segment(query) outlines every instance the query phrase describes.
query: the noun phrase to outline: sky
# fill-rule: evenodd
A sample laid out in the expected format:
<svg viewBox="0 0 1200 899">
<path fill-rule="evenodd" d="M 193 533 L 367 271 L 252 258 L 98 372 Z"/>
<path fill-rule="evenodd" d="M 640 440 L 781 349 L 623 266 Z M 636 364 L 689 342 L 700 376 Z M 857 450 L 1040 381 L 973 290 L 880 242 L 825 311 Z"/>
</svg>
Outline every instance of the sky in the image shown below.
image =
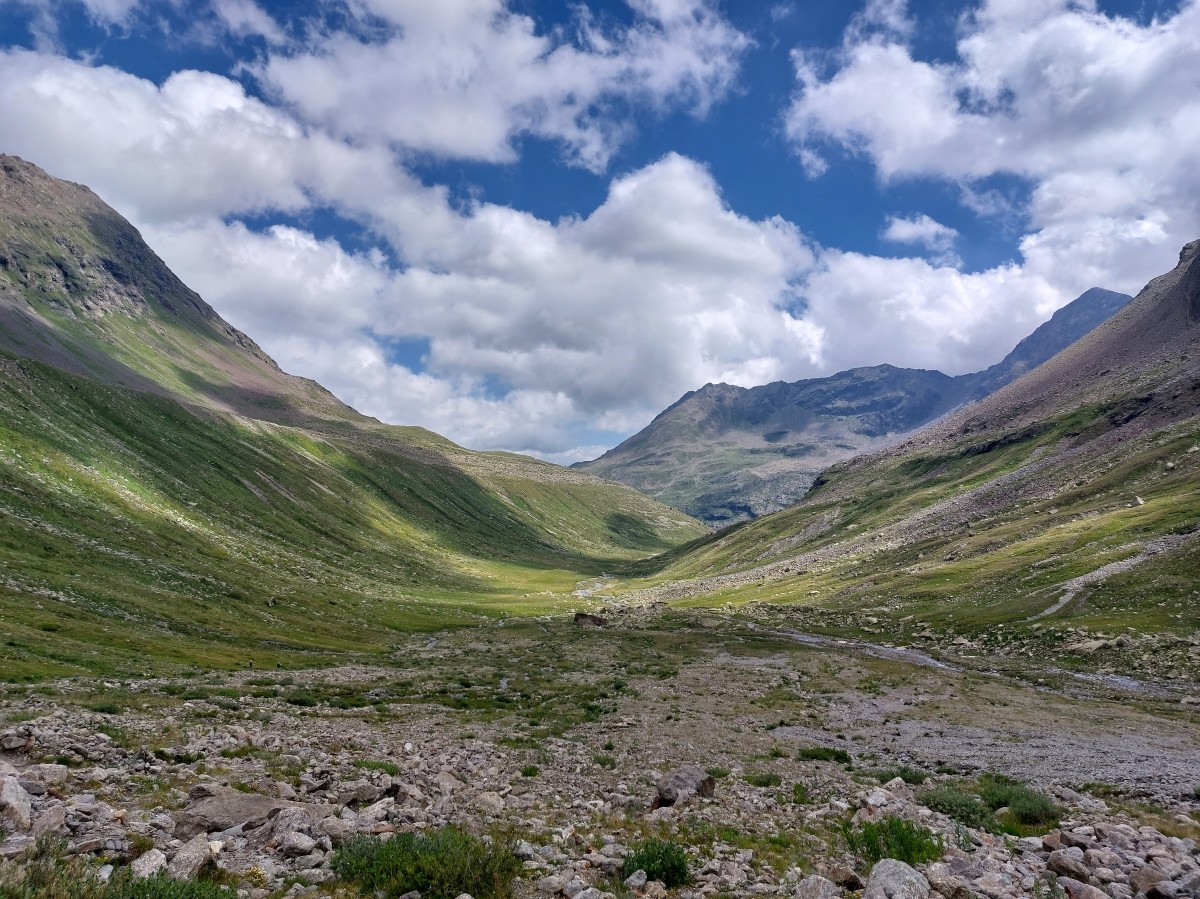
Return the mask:
<svg viewBox="0 0 1200 899">
<path fill-rule="evenodd" d="M 1180 247 L 1200 234 L 1200 0 L 726 0 L 297 0 L 0 0 L 0 149 L 91 187 L 132 222 L 175 272 L 290 371 L 318 380 L 354 408 L 392 423 L 423 425 L 474 449 L 509 449 L 564 463 L 595 457 L 634 432 L 686 392 L 713 381 L 750 386 L 884 363 L 962 373 L 990 366 L 1058 308 L 1094 285 L 1132 293 L 1175 264 Z"/>
</svg>

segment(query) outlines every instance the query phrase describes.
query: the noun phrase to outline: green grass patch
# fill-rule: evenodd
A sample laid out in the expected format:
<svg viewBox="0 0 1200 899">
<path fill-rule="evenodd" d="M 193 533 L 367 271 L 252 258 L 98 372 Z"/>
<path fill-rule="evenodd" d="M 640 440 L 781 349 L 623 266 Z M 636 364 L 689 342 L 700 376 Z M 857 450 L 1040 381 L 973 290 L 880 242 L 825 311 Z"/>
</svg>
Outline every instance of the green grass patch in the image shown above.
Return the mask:
<svg viewBox="0 0 1200 899">
<path fill-rule="evenodd" d="M 898 778 L 910 785 L 921 785 L 930 777 L 929 773 L 921 769 L 905 765 L 890 767 L 871 772 L 882 784 Z"/>
<path fill-rule="evenodd" d="M 521 863 L 507 842 L 495 840 L 488 842 L 450 826 L 428 834 L 398 833 L 385 843 L 376 837 L 358 836 L 347 842 L 333 856 L 331 867 L 339 877 L 356 885 L 365 894 L 394 899 L 414 890 L 420 892 L 423 899 L 453 899 L 466 892 L 476 899 L 509 899 L 513 894 L 513 880 L 521 870 Z"/>
<path fill-rule="evenodd" d="M 942 784 L 925 791 L 919 797 L 919 801 L 927 807 L 948 816 L 964 826 L 984 830 L 993 830 L 996 824 L 990 808 L 976 795 L 955 785 Z"/>
<path fill-rule="evenodd" d="M 926 827 L 895 816 L 887 816 L 879 821 L 862 823 L 857 829 L 848 821 L 843 823 L 842 832 L 849 850 L 872 864 L 884 858 L 898 859 L 912 866 L 936 860 L 943 855 L 945 848 L 943 838 Z"/>
<path fill-rule="evenodd" d="M 674 842 L 655 838 L 643 842 L 624 860 L 623 873 L 626 878 L 639 870 L 645 871 L 649 879 L 660 881 L 669 888 L 682 886 L 690 882 L 691 878 L 689 870 L 687 853 L 683 846 Z"/>
<path fill-rule="evenodd" d="M 520 770 L 521 776 L 525 778 L 532 778 L 537 777 L 540 773 L 540 768 L 536 765 L 531 765 L 522 766 Z"/>
<path fill-rule="evenodd" d="M 393 762 L 381 760 L 361 759 L 356 759 L 351 762 L 353 767 L 366 770 L 382 771 L 393 777 L 399 774 L 400 770 L 399 766 Z"/>
<path fill-rule="evenodd" d="M 842 764 L 851 764 L 853 757 L 845 750 L 829 747 L 815 746 L 800 749 L 796 756 L 800 760 L 823 761 L 835 762 Z"/>
<path fill-rule="evenodd" d="M 778 774 L 767 772 L 754 772 L 748 773 L 744 776 L 744 781 L 752 786 L 763 788 L 778 786 L 782 784 L 782 777 Z"/>
</svg>

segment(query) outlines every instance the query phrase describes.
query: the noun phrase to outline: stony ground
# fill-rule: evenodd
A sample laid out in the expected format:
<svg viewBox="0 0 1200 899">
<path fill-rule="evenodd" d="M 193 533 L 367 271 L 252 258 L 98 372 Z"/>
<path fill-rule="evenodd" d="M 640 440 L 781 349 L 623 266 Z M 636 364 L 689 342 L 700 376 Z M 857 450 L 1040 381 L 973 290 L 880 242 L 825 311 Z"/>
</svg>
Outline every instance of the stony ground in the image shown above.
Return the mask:
<svg viewBox="0 0 1200 899">
<path fill-rule="evenodd" d="M 1018 679 L 981 670 L 979 647 L 969 647 L 976 664 L 833 642 L 815 646 L 756 622 L 655 610 L 628 610 L 602 626 L 547 619 L 414 637 L 385 662 L 307 671 L 244 671 L 96 684 L 77 681 L 9 688 L 0 703 L 0 856 L 12 867 L 41 834 L 60 835 L 71 853 L 94 856 L 98 866 L 133 864 L 137 871 L 213 877 L 248 897 L 348 892 L 329 868 L 335 848 L 354 832 L 386 833 L 451 825 L 514 841 L 525 868 L 518 894 L 593 899 L 604 893 L 660 896 L 660 883 L 623 882 L 624 857 L 649 836 L 668 838 L 688 847 L 693 880 L 678 896 L 753 895 L 824 899 L 863 888 L 876 899 L 901 893 L 914 899 L 1029 896 L 1063 888 L 1074 899 L 1174 899 L 1200 896 L 1200 797 L 1200 712 L 1191 683 L 1068 678 L 1051 666 Z M 1018 778 L 1054 797 L 1061 820 L 1003 835 L 963 826 L 927 806 L 927 791 L 939 785 L 974 790 L 983 771 Z M 945 854 L 916 874 L 884 865 L 868 880 L 867 864 L 847 850 L 842 823 L 880 820 L 891 814 L 918 821 L 943 837 Z"/>
</svg>

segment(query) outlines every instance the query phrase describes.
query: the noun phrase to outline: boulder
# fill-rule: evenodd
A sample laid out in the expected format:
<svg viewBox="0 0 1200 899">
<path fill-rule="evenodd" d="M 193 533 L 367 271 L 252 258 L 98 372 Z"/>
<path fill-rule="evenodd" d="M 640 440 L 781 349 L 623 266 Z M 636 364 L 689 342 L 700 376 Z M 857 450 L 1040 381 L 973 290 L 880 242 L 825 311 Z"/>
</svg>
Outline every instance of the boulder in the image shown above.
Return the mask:
<svg viewBox="0 0 1200 899">
<path fill-rule="evenodd" d="M 837 899 L 841 894 L 841 889 L 831 881 L 818 875 L 812 875 L 800 880 L 793 894 L 793 899 Z"/>
<path fill-rule="evenodd" d="M 639 869 L 623 881 L 624 886 L 630 890 L 636 891 L 644 888 L 648 880 L 648 874 L 643 870 Z"/>
<path fill-rule="evenodd" d="M 130 868 L 135 879 L 144 879 L 154 876 L 167 869 L 168 864 L 166 855 L 160 849 L 154 848 L 141 855 L 131 863 Z"/>
<path fill-rule="evenodd" d="M 1109 899 L 1108 894 L 1101 890 L 1071 877 L 1059 877 L 1057 881 L 1058 885 L 1065 893 L 1068 899 Z"/>
<path fill-rule="evenodd" d="M 215 857 L 214 845 L 208 841 L 206 834 L 201 833 L 185 844 L 176 852 L 175 856 L 168 865 L 167 872 L 172 879 L 181 880 L 191 880 Z"/>
<path fill-rule="evenodd" d="M 201 833 L 222 832 L 240 826 L 247 830 L 258 827 L 283 809 L 298 807 L 298 803 L 291 802 L 277 798 L 245 793 L 227 788 L 207 788 L 211 794 L 192 802 L 187 808 L 175 815 L 177 827 L 176 836 L 185 839 Z"/>
<path fill-rule="evenodd" d="M 607 619 L 599 615 L 583 612 L 577 612 L 574 617 L 574 623 L 577 625 L 604 627 L 609 623 Z"/>
<path fill-rule="evenodd" d="M 869 876 L 861 899 L 928 899 L 931 891 L 929 883 L 925 877 L 905 863 L 894 859 L 883 859 L 875 864 Z"/>
<path fill-rule="evenodd" d="M 31 797 L 21 786 L 16 777 L 8 776 L 0 779 L 0 826 L 7 830 L 23 833 L 29 830 L 32 825 L 32 814 Z"/>
<path fill-rule="evenodd" d="M 684 765 L 660 779 L 657 784 L 657 794 L 652 804 L 652 810 L 684 803 L 694 796 L 710 797 L 714 795 L 716 783 L 715 779 L 695 765 Z"/>
<path fill-rule="evenodd" d="M 1063 877 L 1072 878 L 1083 882 L 1087 881 L 1089 874 L 1088 868 L 1085 862 L 1083 851 L 1076 846 L 1051 852 L 1047 861 L 1047 866 L 1050 871 Z"/>
</svg>

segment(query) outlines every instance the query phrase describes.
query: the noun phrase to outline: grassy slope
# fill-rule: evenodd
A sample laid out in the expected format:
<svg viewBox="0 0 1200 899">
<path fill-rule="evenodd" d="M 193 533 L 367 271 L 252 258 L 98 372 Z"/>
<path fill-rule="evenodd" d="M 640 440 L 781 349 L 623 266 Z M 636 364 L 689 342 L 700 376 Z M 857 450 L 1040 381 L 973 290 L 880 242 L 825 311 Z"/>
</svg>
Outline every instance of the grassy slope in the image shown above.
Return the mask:
<svg viewBox="0 0 1200 899">
<path fill-rule="evenodd" d="M 27 360 L 0 354 L 0 669 L 8 680 L 51 675 L 137 671 L 180 665 L 298 664 L 350 653 L 386 651 L 400 632 L 478 620 L 479 615 L 547 611 L 566 605 L 577 580 L 699 533 L 700 526 L 631 491 L 577 475 L 556 481 L 533 460 L 496 460 L 469 453 L 424 432 L 388 428 L 321 433 L 183 406 L 166 398 L 94 383 Z M 446 446 L 490 474 L 492 483 L 451 464 L 413 457 Z"/>
<path fill-rule="evenodd" d="M 835 467 L 800 506 L 697 541 L 642 566 L 645 580 L 627 582 L 622 589 L 654 587 L 689 604 L 716 605 L 727 602 L 770 601 L 853 614 L 826 618 L 830 633 L 867 615 L 879 619 L 878 632 L 895 634 L 927 624 L 979 635 L 1001 623 L 1016 625 L 1054 605 L 1068 582 L 1108 564 L 1137 557 L 1157 540 L 1175 541 L 1164 551 L 1097 583 L 1083 585 L 1051 623 L 1190 633 L 1200 628 L 1200 542 L 1196 515 L 1200 498 L 1200 420 L 1194 417 L 1162 427 L 1113 426 L 1109 408 L 1091 407 L 1009 434 L 977 435 L 940 447 L 936 455 L 917 451 L 877 456 Z"/>
</svg>

